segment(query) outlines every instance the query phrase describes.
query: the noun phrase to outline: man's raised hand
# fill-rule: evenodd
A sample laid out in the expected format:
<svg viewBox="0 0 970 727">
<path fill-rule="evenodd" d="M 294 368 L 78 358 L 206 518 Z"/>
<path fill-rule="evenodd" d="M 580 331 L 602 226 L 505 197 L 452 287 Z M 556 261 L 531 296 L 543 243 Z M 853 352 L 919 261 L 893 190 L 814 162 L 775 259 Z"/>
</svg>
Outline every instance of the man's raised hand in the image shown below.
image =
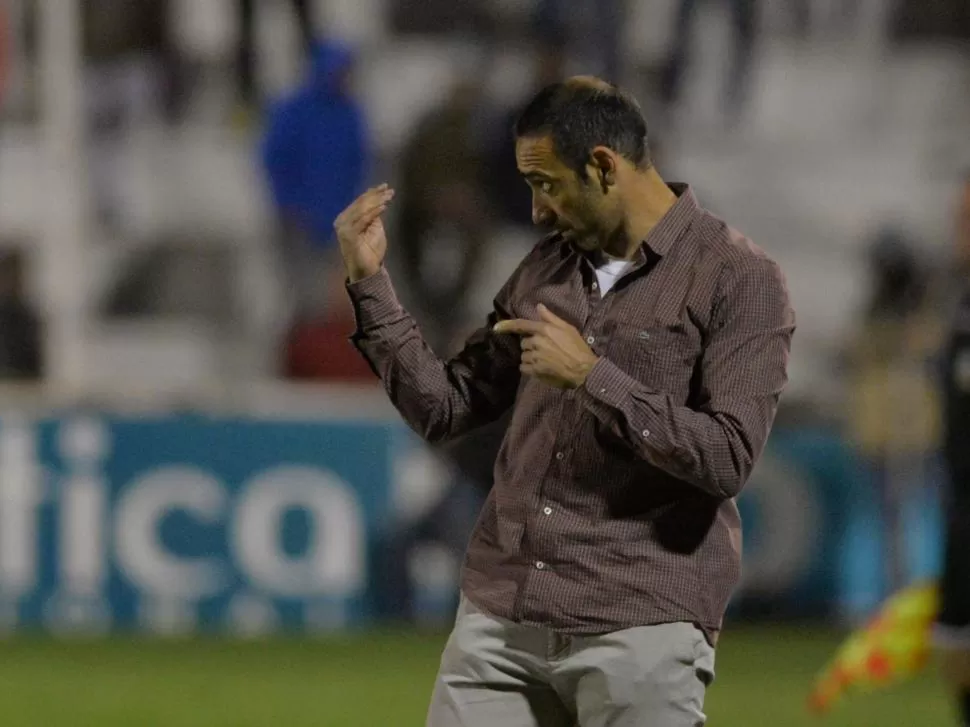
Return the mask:
<svg viewBox="0 0 970 727">
<path fill-rule="evenodd" d="M 347 207 L 335 220 L 334 227 L 347 273 L 351 282 L 355 282 L 378 272 L 386 256 L 387 246 L 386 234 L 381 217 L 394 195 L 394 191 L 386 183 L 366 191 Z"/>
</svg>

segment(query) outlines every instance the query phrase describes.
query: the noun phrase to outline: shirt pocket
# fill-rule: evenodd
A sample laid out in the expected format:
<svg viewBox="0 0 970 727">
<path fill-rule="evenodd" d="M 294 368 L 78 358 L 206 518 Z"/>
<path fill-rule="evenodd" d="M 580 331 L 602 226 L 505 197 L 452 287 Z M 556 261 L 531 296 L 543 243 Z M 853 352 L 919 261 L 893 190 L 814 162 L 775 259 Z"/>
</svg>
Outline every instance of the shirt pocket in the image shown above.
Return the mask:
<svg viewBox="0 0 970 727">
<path fill-rule="evenodd" d="M 687 330 L 670 328 L 660 325 L 639 326 L 619 323 L 610 343 L 608 357 L 615 365 L 642 384 L 659 392 L 670 396 L 678 404 L 685 404 L 689 397 L 691 383 L 700 354 L 700 347 Z"/>
</svg>

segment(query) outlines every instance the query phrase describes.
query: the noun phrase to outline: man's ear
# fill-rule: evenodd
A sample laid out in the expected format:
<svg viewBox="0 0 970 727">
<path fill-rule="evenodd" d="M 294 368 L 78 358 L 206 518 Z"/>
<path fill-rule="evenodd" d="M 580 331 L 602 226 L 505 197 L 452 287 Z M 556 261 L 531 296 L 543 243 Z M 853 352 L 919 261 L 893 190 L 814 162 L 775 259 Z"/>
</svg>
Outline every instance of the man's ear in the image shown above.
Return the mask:
<svg viewBox="0 0 970 727">
<path fill-rule="evenodd" d="M 617 170 L 618 161 L 614 152 L 609 148 L 602 146 L 597 146 L 591 152 L 591 166 L 594 171 L 596 179 L 601 186 L 605 194 L 608 190 L 608 188 L 616 184 Z"/>
</svg>

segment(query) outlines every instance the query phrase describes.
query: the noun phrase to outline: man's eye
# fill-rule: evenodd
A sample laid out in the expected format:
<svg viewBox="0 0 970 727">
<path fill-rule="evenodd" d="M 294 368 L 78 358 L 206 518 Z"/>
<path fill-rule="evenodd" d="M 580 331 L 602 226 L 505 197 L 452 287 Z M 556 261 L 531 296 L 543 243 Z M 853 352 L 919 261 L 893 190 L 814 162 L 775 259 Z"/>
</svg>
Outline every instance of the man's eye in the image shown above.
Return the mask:
<svg viewBox="0 0 970 727">
<path fill-rule="evenodd" d="M 553 184 L 548 181 L 544 181 L 540 183 L 539 187 L 542 192 L 546 194 L 550 194 L 553 188 Z"/>
</svg>

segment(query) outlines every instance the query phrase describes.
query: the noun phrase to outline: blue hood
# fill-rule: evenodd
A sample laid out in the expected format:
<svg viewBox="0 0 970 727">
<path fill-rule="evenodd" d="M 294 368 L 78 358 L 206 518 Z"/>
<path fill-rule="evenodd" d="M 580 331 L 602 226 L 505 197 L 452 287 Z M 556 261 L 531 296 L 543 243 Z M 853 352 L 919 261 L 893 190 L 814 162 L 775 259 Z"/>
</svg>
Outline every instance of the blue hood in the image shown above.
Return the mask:
<svg viewBox="0 0 970 727">
<path fill-rule="evenodd" d="M 338 42 L 316 43 L 311 51 L 308 71 L 302 84 L 272 107 L 267 118 L 267 127 L 261 148 L 263 165 L 277 206 L 284 215 L 296 219 L 319 245 L 332 243 L 334 218 L 362 191 L 369 157 L 363 114 L 356 100 L 344 91 L 339 76 L 355 59 L 350 47 Z"/>
<path fill-rule="evenodd" d="M 354 60 L 354 53 L 348 45 L 336 41 L 316 42 L 311 49 L 308 76 L 308 81 L 313 84 L 325 84 L 331 81 L 341 73 L 351 66 Z"/>
</svg>

